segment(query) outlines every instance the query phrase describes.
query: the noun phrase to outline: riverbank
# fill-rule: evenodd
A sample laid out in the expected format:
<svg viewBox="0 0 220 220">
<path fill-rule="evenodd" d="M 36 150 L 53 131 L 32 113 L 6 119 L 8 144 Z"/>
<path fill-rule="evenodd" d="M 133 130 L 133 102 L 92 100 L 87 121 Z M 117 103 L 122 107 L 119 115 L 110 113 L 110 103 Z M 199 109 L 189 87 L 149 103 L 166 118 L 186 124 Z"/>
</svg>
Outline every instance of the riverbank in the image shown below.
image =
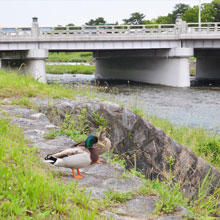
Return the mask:
<svg viewBox="0 0 220 220">
<path fill-rule="evenodd" d="M 11 74 L 0 72 L 0 95 L 1 99 L 4 99 L 1 104 L 6 105 L 7 101 L 6 97 L 12 99 L 11 105 L 18 105 L 33 108 L 35 107 L 31 101 L 31 97 L 44 97 L 65 98 L 75 99 L 79 98 L 88 99 L 92 99 L 97 98 L 96 91 L 93 90 L 105 90 L 105 88 L 96 88 L 86 87 L 88 88 L 77 86 L 72 89 L 57 85 L 45 85 L 31 79 L 23 76 L 18 76 L 12 73 Z M 164 208 L 163 204 L 169 205 L 173 211 L 172 207 L 176 207 L 177 204 L 187 204 L 180 198 L 178 193 L 178 197 L 173 197 L 168 204 L 166 196 L 172 193 L 169 190 L 169 186 L 165 187 L 165 184 L 163 187 L 163 191 L 157 183 L 157 187 L 158 192 L 161 197 L 161 205 L 159 209 L 159 213 L 163 213 L 162 208 Z M 189 215 L 199 215 L 204 217 L 205 215 L 213 213 L 213 207 L 210 206 L 208 207 L 209 211 L 204 209 L 204 203 L 208 200 L 204 199 L 198 206 L 193 208 L 193 205 L 190 209 L 192 213 Z M 65 203 L 62 207 L 63 212 L 68 213 L 69 211 L 69 206 Z M 116 197 L 122 196 L 126 197 L 126 200 L 130 198 L 128 194 L 121 194 Z M 30 192 L 35 189 L 27 183 L 29 187 Z M 162 196 L 159 192 L 161 189 L 161 192 L 166 192 L 166 195 Z M 87 213 L 83 219 L 90 219 L 86 216 L 92 216 Z M 209 197 L 209 206 L 213 198 Z M 14 204 L 10 204 L 9 208 L 13 208 L 12 205 Z M 142 113 L 134 109 L 138 114 Z M 89 206 L 87 211 L 93 206 Z M 13 173 L 17 171 L 12 169 Z M 22 213 L 26 213 L 25 209 Z M 48 98 L 48 105 L 50 101 Z M 26 167 L 26 170 L 30 169 Z M 12 181 L 11 184 L 15 184 Z M 81 195 L 77 195 L 76 198 Z M 178 202 L 174 200 L 178 199 Z M 70 212 L 74 212 L 75 209 Z M 4 163 L 6 161 L 1 161 Z M 40 204 L 39 202 L 35 204 Z M 29 210 L 32 212 L 34 210 Z M 35 199 L 38 200 L 38 197 Z M 8 135 L 9 137 L 12 135 Z M 47 180 L 44 181 L 48 182 Z M 58 214 L 59 217 L 59 211 Z"/>
<path fill-rule="evenodd" d="M 2 72 L 1 74 L 0 85 L 2 85 L 0 92 L 0 97 L 24 97 L 23 103 L 28 102 L 29 97 L 47 97 L 56 98 L 60 97 L 74 99 L 81 96 L 90 99 L 97 98 L 101 100 L 108 100 L 115 103 L 121 104 L 152 121 L 157 127 L 161 127 L 163 130 L 180 143 L 189 147 L 199 156 L 200 156 L 214 166 L 220 169 L 220 153 L 220 136 L 215 132 L 209 132 L 202 128 L 191 128 L 191 126 L 184 126 L 172 124 L 172 120 L 166 120 L 167 113 L 172 113 L 172 111 L 181 111 L 182 118 L 185 118 L 184 114 L 190 115 L 186 111 L 193 108 L 192 95 L 191 91 L 185 94 L 186 98 L 183 100 L 188 100 L 189 104 L 184 102 L 179 103 L 180 99 L 179 98 L 184 91 L 183 89 L 179 89 L 167 87 L 160 91 L 160 87 L 155 86 L 151 87 L 149 86 L 131 89 L 131 86 L 125 87 L 124 92 L 120 91 L 120 88 L 110 87 L 107 85 L 101 86 L 79 85 L 61 85 L 55 84 L 45 85 L 31 79 L 23 76 L 19 76 L 12 74 L 7 74 L 7 72 Z M 198 100 L 199 94 L 198 95 L 195 89 L 195 111 L 202 113 L 199 107 L 202 103 Z M 208 101 L 207 105 L 208 111 L 211 113 L 210 103 Z M 142 97 L 148 111 L 145 111 L 145 107 L 141 101 Z M 163 96 L 164 97 L 161 101 L 160 94 L 166 92 Z M 218 105 L 216 97 L 214 105 Z M 185 105 L 182 107 L 176 104 L 177 103 Z M 209 147 L 203 148 L 204 144 Z M 163 120 L 163 113 L 166 114 Z M 148 98 L 143 98 L 146 94 Z M 170 102 L 172 98 L 174 102 Z M 155 112 L 159 113 L 155 116 Z M 161 114 L 161 118 L 157 116 Z M 216 96 L 219 94 L 216 91 Z M 190 105 L 191 107 L 184 107 Z M 187 117 L 183 120 L 186 121 Z M 202 117 L 199 114 L 198 117 Z M 145 88 L 148 92 L 146 93 Z M 200 95 L 202 98 L 203 94 Z"/>
<path fill-rule="evenodd" d="M 47 73 L 56 74 L 85 74 L 89 75 L 94 74 L 95 70 L 95 66 L 81 65 L 46 65 L 46 71 Z"/>
<path fill-rule="evenodd" d="M 92 56 L 92 52 L 50 52 L 49 55 L 48 59 L 45 61 L 50 62 L 83 62 L 88 63 L 92 62 L 93 58 Z"/>
</svg>

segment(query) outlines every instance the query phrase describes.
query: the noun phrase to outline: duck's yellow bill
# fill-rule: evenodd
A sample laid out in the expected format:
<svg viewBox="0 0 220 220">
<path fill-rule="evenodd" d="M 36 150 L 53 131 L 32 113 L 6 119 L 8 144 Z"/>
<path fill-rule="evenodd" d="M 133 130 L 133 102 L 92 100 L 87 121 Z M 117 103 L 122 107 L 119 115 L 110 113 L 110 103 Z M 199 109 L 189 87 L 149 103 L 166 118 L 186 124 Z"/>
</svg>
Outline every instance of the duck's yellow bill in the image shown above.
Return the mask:
<svg viewBox="0 0 220 220">
<path fill-rule="evenodd" d="M 100 145 L 104 147 L 105 147 L 105 145 L 99 141 L 98 140 L 98 145 Z"/>
</svg>

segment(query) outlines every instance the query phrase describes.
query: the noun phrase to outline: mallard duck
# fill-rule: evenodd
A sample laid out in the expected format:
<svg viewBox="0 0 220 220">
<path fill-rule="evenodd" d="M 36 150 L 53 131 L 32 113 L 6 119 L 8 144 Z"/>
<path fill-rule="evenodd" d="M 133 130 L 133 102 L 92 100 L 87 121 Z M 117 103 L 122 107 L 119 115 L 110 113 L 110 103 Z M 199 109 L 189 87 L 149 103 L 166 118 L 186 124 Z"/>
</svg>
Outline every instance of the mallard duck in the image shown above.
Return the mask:
<svg viewBox="0 0 220 220">
<path fill-rule="evenodd" d="M 76 147 L 67 149 L 57 153 L 48 155 L 45 158 L 45 162 L 46 162 L 59 167 L 71 168 L 72 169 L 73 177 L 76 179 L 81 179 L 84 177 L 82 176 L 87 176 L 80 173 L 79 169 L 82 168 L 86 167 L 97 162 L 98 158 L 99 158 L 97 153 L 94 147 L 92 146 L 98 142 L 98 138 L 95 136 L 90 136 L 85 140 L 84 145 L 80 145 L 82 142 L 78 144 L 77 145 Z M 76 175 L 74 169 L 77 169 L 77 174 L 79 175 Z"/>
<path fill-rule="evenodd" d="M 98 142 L 96 144 L 95 143 L 93 147 L 96 151 L 98 155 L 102 155 L 104 153 L 109 151 L 111 147 L 111 143 L 110 139 L 106 137 L 106 129 L 104 129 L 104 130 L 100 132 L 98 139 Z M 102 161 L 100 157 L 97 161 L 97 163 L 102 163 Z"/>
</svg>

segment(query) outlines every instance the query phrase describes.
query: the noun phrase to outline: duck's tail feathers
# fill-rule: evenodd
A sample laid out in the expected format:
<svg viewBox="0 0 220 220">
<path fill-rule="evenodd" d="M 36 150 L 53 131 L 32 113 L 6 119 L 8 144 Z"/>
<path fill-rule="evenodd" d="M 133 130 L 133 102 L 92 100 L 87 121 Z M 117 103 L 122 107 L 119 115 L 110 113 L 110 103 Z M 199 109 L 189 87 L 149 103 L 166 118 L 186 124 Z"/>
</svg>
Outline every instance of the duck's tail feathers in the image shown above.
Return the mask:
<svg viewBox="0 0 220 220">
<path fill-rule="evenodd" d="M 48 163 L 55 164 L 57 160 L 58 159 L 50 155 L 48 155 L 44 158 L 44 162 Z"/>
</svg>

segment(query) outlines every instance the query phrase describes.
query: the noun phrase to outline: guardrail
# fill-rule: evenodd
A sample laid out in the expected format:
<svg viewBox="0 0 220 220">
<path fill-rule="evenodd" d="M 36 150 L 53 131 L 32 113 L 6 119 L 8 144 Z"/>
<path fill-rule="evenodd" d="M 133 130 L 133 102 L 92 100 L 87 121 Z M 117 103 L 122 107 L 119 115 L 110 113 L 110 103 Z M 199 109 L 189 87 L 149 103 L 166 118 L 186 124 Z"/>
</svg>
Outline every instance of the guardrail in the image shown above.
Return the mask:
<svg viewBox="0 0 220 220">
<path fill-rule="evenodd" d="M 69 26 L 47 27 L 41 27 L 9 28 L 0 28 L 0 40 L 15 40 L 24 39 L 31 40 L 51 38 L 66 38 L 64 37 L 73 38 L 76 36 L 139 36 L 151 36 L 151 38 L 154 36 L 167 36 L 165 35 L 177 36 L 180 34 L 185 34 L 189 35 L 196 34 L 220 34 L 220 22 L 212 23 L 201 23 L 201 26 L 197 23 L 189 23 L 181 22 L 174 24 L 160 24 L 138 25 L 111 25 L 89 26 Z"/>
</svg>

